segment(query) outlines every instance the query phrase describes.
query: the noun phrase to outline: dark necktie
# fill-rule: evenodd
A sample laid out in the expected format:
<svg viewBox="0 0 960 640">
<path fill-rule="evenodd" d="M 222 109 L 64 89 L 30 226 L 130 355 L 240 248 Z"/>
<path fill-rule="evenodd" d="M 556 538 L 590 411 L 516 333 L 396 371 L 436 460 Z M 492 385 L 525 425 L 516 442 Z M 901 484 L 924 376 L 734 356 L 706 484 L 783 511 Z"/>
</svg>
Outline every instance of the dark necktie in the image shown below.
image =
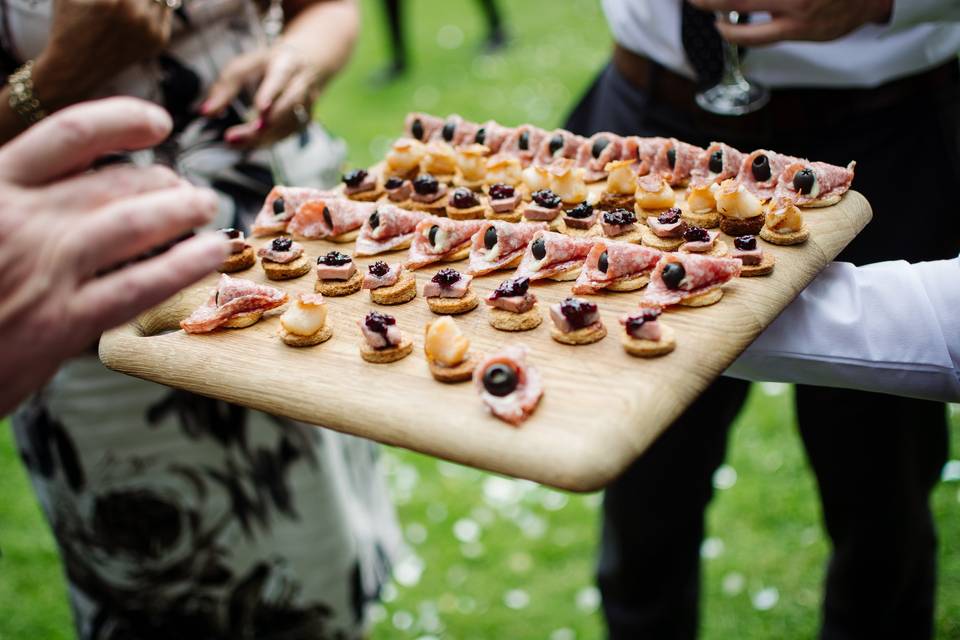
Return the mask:
<svg viewBox="0 0 960 640">
<path fill-rule="evenodd" d="M 723 64 L 722 39 L 715 25 L 715 17 L 714 13 L 702 10 L 690 5 L 688 1 L 682 0 L 681 39 L 687 57 L 697 76 L 697 83 L 702 87 L 712 86 L 718 82 L 722 74 Z"/>
</svg>

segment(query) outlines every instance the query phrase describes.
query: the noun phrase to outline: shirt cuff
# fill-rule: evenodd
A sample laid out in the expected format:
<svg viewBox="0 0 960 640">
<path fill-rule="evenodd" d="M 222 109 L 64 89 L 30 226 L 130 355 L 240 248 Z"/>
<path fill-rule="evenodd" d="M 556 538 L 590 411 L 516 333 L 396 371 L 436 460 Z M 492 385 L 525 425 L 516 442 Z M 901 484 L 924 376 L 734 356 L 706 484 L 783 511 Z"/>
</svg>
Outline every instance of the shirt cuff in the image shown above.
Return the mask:
<svg viewBox="0 0 960 640">
<path fill-rule="evenodd" d="M 925 23 L 946 22 L 960 22 L 960 4 L 954 0 L 894 0 L 890 20 L 887 26 L 892 30 L 899 30 Z"/>
</svg>

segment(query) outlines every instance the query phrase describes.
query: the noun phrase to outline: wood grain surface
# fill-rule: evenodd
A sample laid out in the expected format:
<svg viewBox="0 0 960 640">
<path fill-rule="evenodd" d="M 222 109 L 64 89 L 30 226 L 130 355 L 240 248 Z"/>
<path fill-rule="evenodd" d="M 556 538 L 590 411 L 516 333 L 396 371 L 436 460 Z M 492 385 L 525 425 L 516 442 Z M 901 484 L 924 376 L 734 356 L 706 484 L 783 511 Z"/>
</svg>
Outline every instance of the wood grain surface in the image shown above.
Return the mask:
<svg viewBox="0 0 960 640">
<path fill-rule="evenodd" d="M 635 310 L 642 291 L 587 296 L 597 302 L 610 335 L 596 344 L 570 347 L 551 340 L 547 306 L 569 295 L 571 283 L 548 282 L 531 288 L 539 298 L 545 319 L 537 330 L 514 334 L 496 331 L 488 324 L 486 304 L 455 320 L 472 340 L 472 348 L 487 353 L 511 342 L 523 342 L 531 349 L 530 362 L 542 372 L 546 393 L 536 413 L 518 429 L 490 416 L 471 383 L 447 385 L 433 381 L 422 353 L 424 325 L 434 316 L 419 292 L 440 265 L 417 271 L 418 297 L 403 306 L 379 307 L 371 303 L 367 291 L 327 300 L 334 338 L 314 348 L 296 349 L 285 346 L 276 335 L 280 324 L 275 315 L 243 330 L 220 330 L 208 335 L 188 335 L 179 330 L 178 322 L 203 301 L 218 276 L 212 276 L 168 300 L 130 324 L 106 333 L 100 341 L 100 357 L 108 367 L 134 376 L 492 471 L 574 491 L 598 490 L 613 479 L 649 445 L 871 219 L 870 206 L 862 195 L 850 191 L 837 206 L 803 212 L 812 237 L 804 246 L 784 247 L 762 244 L 778 261 L 772 276 L 734 280 L 718 305 L 696 309 L 670 309 L 661 320 L 676 330 L 678 347 L 670 356 L 647 360 L 630 357 L 621 349 L 619 316 Z M 415 353 L 400 362 L 378 366 L 360 360 L 358 320 L 373 308 L 395 315 L 402 330 L 415 340 Z M 486 295 L 513 271 L 502 271 L 473 280 L 474 291 Z M 314 272 L 298 279 L 274 284 L 292 294 L 314 290 Z M 316 241 L 303 243 L 311 260 L 333 248 L 352 252 L 352 246 Z M 252 269 L 232 275 L 267 283 L 259 262 Z M 384 256 L 389 263 L 405 260 L 406 250 Z M 360 270 L 378 258 L 358 258 Z M 252 239 L 257 247 L 270 239 Z M 464 269 L 466 261 L 449 265 Z"/>
</svg>

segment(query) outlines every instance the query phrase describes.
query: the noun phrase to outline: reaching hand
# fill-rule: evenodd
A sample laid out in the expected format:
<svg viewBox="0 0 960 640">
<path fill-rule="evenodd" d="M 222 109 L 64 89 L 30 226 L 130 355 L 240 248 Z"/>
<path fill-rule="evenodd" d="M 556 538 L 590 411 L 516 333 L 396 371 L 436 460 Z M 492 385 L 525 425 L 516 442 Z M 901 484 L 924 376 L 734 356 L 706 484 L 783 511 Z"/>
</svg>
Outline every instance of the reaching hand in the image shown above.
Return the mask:
<svg viewBox="0 0 960 640">
<path fill-rule="evenodd" d="M 252 85 L 257 86 L 253 107 L 259 115 L 249 122 L 232 127 L 225 132 L 225 138 L 228 143 L 240 146 L 264 145 L 282 139 L 304 126 L 320 86 L 327 74 L 308 62 L 307 58 L 290 45 L 281 44 L 270 48 L 254 51 L 234 59 L 223 71 L 220 77 L 210 90 L 200 110 L 205 115 L 217 114 L 227 107 L 243 88 Z"/>
<path fill-rule="evenodd" d="M 721 21 L 716 22 L 722 37 L 733 43 L 746 46 L 756 46 L 791 40 L 822 41 L 834 40 L 847 34 L 865 24 L 885 22 L 890 16 L 893 0 L 689 0 L 703 10 L 750 12 L 770 12 L 771 21 L 763 23 L 732 24 Z"/>
<path fill-rule="evenodd" d="M 166 252 L 146 260 L 113 268 L 212 220 L 218 206 L 214 194 L 188 185 L 167 169 L 118 166 L 87 172 L 91 162 L 112 151 L 150 147 L 166 138 L 172 125 L 164 110 L 132 98 L 115 98 L 68 108 L 34 126 L 0 149 L 0 353 L 0 416 L 48 378 L 62 360 L 83 350 L 104 330 L 129 319 L 215 269 L 227 257 L 227 241 L 218 234 L 202 234 L 178 244 Z"/>
</svg>

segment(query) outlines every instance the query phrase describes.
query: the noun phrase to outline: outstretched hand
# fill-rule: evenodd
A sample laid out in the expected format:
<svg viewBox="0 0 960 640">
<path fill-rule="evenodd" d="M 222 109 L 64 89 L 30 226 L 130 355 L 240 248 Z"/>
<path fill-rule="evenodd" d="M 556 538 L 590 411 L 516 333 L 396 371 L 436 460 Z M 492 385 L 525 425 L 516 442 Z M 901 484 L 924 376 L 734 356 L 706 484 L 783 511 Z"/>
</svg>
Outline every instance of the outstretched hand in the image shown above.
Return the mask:
<svg viewBox="0 0 960 640">
<path fill-rule="evenodd" d="M 724 21 L 717 21 L 717 28 L 725 39 L 738 45 L 755 46 L 791 40 L 828 41 L 839 38 L 868 23 L 882 23 L 888 20 L 892 10 L 893 0 L 690 0 L 691 4 L 705 10 L 716 11 L 767 12 L 771 13 L 771 21 L 761 23 L 731 24 Z"/>
<path fill-rule="evenodd" d="M 172 122 L 162 109 L 132 98 L 115 98 L 66 108 L 0 148 L 0 352 L 0 416 L 48 378 L 62 360 L 83 350 L 105 330 L 125 321 L 215 269 L 228 255 L 227 240 L 218 234 L 200 234 L 157 256 L 117 268 L 123 263 L 212 220 L 218 205 L 213 193 L 190 186 L 166 168 L 119 166 L 93 171 L 86 171 L 97 158 L 115 151 L 150 147 L 169 135 Z"/>
</svg>

